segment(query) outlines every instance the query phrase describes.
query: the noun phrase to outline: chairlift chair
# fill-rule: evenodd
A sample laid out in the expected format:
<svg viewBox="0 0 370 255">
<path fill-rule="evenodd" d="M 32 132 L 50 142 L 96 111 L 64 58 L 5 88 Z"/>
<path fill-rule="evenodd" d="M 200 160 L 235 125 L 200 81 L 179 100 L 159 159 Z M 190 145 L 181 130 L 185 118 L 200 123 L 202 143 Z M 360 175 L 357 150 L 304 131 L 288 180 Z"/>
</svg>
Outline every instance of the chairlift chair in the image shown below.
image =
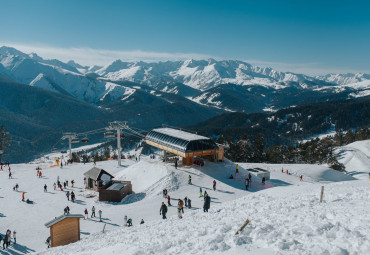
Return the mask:
<svg viewBox="0 0 370 255">
<path fill-rule="evenodd" d="M 56 148 L 52 148 L 52 150 L 51 150 L 53 153 L 58 152 L 58 149 Z"/>
<path fill-rule="evenodd" d="M 82 143 L 86 143 L 90 141 L 89 140 L 86 136 L 85 138 L 82 138 L 81 141 Z"/>
<path fill-rule="evenodd" d="M 124 138 L 125 136 L 122 132 L 120 135 L 121 138 Z M 117 137 L 117 134 L 113 135 L 116 137 Z"/>
<path fill-rule="evenodd" d="M 62 150 L 61 153 L 64 154 L 68 152 L 66 150 Z"/>
<path fill-rule="evenodd" d="M 81 141 L 77 138 L 73 138 L 71 141 L 71 143 L 78 143 Z"/>
<path fill-rule="evenodd" d="M 104 134 L 104 138 L 114 138 L 115 136 L 115 134 L 114 133 L 109 131 L 110 132 L 105 132 Z"/>
</svg>

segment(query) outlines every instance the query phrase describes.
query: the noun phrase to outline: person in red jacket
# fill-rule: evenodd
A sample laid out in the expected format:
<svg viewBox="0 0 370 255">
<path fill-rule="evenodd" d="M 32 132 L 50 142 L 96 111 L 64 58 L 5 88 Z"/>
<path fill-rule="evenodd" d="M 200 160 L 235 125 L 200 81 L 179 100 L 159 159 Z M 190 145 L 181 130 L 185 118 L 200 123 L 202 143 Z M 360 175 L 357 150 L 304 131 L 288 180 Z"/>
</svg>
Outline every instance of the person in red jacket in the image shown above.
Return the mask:
<svg viewBox="0 0 370 255">
<path fill-rule="evenodd" d="M 213 180 L 213 189 L 215 192 L 216 188 L 216 182 L 217 181 Z"/>
<path fill-rule="evenodd" d="M 168 194 L 167 198 L 168 202 L 168 206 L 171 206 L 170 197 Z"/>
</svg>

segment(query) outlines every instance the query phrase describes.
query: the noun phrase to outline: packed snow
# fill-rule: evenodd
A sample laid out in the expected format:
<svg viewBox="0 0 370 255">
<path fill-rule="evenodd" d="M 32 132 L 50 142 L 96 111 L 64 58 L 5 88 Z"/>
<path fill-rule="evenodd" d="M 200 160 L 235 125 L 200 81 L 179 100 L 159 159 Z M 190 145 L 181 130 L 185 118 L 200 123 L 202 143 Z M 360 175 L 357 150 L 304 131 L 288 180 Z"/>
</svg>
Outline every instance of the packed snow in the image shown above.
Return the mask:
<svg viewBox="0 0 370 255">
<path fill-rule="evenodd" d="M 56 167 L 53 158 L 61 154 L 50 154 L 36 162 L 26 164 L 10 165 L 13 178 L 8 178 L 8 166 L 0 174 L 0 219 L 2 231 L 9 229 L 17 231 L 17 244 L 1 251 L 2 254 L 20 254 L 34 252 L 38 254 L 122 254 L 122 250 L 126 254 L 366 254 L 370 252 L 370 242 L 367 237 L 370 233 L 370 220 L 367 216 L 369 207 L 370 179 L 352 173 L 351 166 L 362 172 L 370 172 L 370 168 L 360 168 L 360 163 L 348 164 L 350 174 L 338 172 L 321 165 L 295 164 L 273 164 L 239 163 L 239 174 L 235 173 L 236 163 L 226 160 L 222 163 L 206 162 L 204 168 L 196 165 L 190 167 L 181 165 L 176 169 L 173 163 L 138 155 L 138 160 L 122 159 L 122 166 L 118 168 L 116 160 L 97 162 L 97 166 L 104 169 L 120 180 L 128 180 L 132 182 L 134 193 L 125 198 L 119 203 L 98 202 L 96 192 L 84 189 L 83 174 L 93 167 L 93 163 L 76 163 L 61 167 Z M 99 222 L 96 218 L 81 219 L 81 240 L 71 245 L 47 249 L 45 243 L 50 231 L 43 224 L 62 214 L 67 204 L 71 209 L 71 213 L 82 213 L 86 207 L 90 213 L 92 206 L 103 212 L 103 222 Z M 353 143 L 341 149 L 347 152 L 356 149 L 358 160 L 365 164 L 369 158 L 370 140 Z M 245 191 L 245 179 L 248 175 L 248 169 L 259 168 L 270 171 L 271 179 L 262 184 L 260 179 L 252 173 L 252 182 L 249 190 Z M 67 201 L 65 191 L 54 190 L 53 185 L 59 175 L 61 182 L 69 180 L 69 186 L 65 190 L 76 192 L 76 202 Z M 172 204 L 169 208 L 167 220 L 163 220 L 159 214 L 161 202 L 167 202 L 162 195 L 163 188 L 168 189 Z M 186 196 L 192 200 L 192 209 L 185 208 L 182 220 L 177 217 L 177 200 Z M 203 197 L 199 197 L 200 187 L 211 196 L 211 207 L 208 213 L 203 212 Z M 125 215 L 133 219 L 133 227 L 126 227 L 123 219 Z M 237 236 L 235 233 L 247 218 L 251 221 Z M 25 197 L 35 202 L 31 205 L 21 201 L 21 193 L 26 192 Z M 325 187 L 323 204 L 319 202 L 321 186 Z M 35 168 L 41 166 L 43 177 L 38 179 Z M 20 184 L 18 192 L 12 190 L 16 183 Z M 211 189 L 213 180 L 217 182 L 216 190 Z M 188 184 L 188 175 L 192 175 L 192 185 Z M 76 183 L 74 189 L 70 185 L 71 179 Z M 45 183 L 48 187 L 48 192 L 42 191 Z M 142 218 L 145 224 L 139 224 Z M 105 224 L 105 233 L 101 232 Z M 302 174 L 303 181 L 298 180 Z M 228 179 L 231 174 L 234 178 Z"/>
</svg>

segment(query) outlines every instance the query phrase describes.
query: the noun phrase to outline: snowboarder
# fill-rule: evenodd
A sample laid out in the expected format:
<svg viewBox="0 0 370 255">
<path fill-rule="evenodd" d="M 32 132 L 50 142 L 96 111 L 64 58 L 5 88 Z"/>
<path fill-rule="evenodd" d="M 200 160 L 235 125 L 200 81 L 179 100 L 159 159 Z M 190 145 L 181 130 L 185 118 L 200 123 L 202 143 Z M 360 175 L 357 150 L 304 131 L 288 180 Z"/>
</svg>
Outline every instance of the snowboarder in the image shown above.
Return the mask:
<svg viewBox="0 0 370 255">
<path fill-rule="evenodd" d="M 98 211 L 99 217 L 99 221 L 102 222 L 102 217 L 101 219 L 102 215 L 102 211 L 100 210 Z"/>
<path fill-rule="evenodd" d="M 204 196 L 203 195 L 202 192 L 202 188 L 200 186 L 200 197 Z"/>
<path fill-rule="evenodd" d="M 70 194 L 68 190 L 66 193 L 66 196 L 69 202 L 69 198 Z"/>
<path fill-rule="evenodd" d="M 303 181 L 303 175 L 300 176 L 300 181 Z"/>
<path fill-rule="evenodd" d="M 192 199 L 188 198 L 188 207 L 190 210 L 191 206 L 191 200 Z"/>
<path fill-rule="evenodd" d="M 88 211 L 86 207 L 84 212 L 85 216 L 85 219 L 89 218 L 88 217 Z"/>
<path fill-rule="evenodd" d="M 204 206 L 203 205 L 204 212 L 208 212 L 209 208 L 210 208 L 210 204 L 211 200 L 209 196 L 207 195 L 205 195 Z"/>
<path fill-rule="evenodd" d="M 170 199 L 171 200 L 169 195 L 167 196 L 168 206 L 172 206 L 171 205 Z"/>
<path fill-rule="evenodd" d="M 216 182 L 217 181 L 213 180 L 213 189 L 215 192 L 216 188 Z"/>
<path fill-rule="evenodd" d="M 47 192 L 47 185 L 45 183 L 44 188 L 44 192 Z"/>
<path fill-rule="evenodd" d="M 265 185 L 265 177 L 263 177 L 262 180 L 262 184 Z"/>
<path fill-rule="evenodd" d="M 95 217 L 95 208 L 93 205 L 92 210 L 91 218 Z"/>
<path fill-rule="evenodd" d="M 189 175 L 189 179 L 188 184 L 192 184 L 192 179 L 191 175 Z"/>
<path fill-rule="evenodd" d="M 160 215 L 162 215 L 162 218 L 165 219 L 166 219 L 167 207 L 163 201 L 162 204 L 160 208 Z"/>
</svg>

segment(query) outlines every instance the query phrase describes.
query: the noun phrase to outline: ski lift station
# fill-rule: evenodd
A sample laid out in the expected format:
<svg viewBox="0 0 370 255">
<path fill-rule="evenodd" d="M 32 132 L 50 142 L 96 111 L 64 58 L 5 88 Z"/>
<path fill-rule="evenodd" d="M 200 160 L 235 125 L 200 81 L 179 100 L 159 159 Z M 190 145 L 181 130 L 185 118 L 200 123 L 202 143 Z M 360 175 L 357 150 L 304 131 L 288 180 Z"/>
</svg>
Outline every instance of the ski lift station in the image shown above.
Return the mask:
<svg viewBox="0 0 370 255">
<path fill-rule="evenodd" d="M 160 149 L 164 151 L 164 159 L 167 160 L 168 156 L 172 154 L 182 157 L 182 163 L 185 165 L 193 165 L 195 157 L 206 158 L 212 161 L 224 161 L 224 147 L 218 145 L 210 138 L 187 132 L 180 130 L 169 128 L 158 128 L 151 131 L 146 135 L 145 140 L 147 144 Z"/>
</svg>

